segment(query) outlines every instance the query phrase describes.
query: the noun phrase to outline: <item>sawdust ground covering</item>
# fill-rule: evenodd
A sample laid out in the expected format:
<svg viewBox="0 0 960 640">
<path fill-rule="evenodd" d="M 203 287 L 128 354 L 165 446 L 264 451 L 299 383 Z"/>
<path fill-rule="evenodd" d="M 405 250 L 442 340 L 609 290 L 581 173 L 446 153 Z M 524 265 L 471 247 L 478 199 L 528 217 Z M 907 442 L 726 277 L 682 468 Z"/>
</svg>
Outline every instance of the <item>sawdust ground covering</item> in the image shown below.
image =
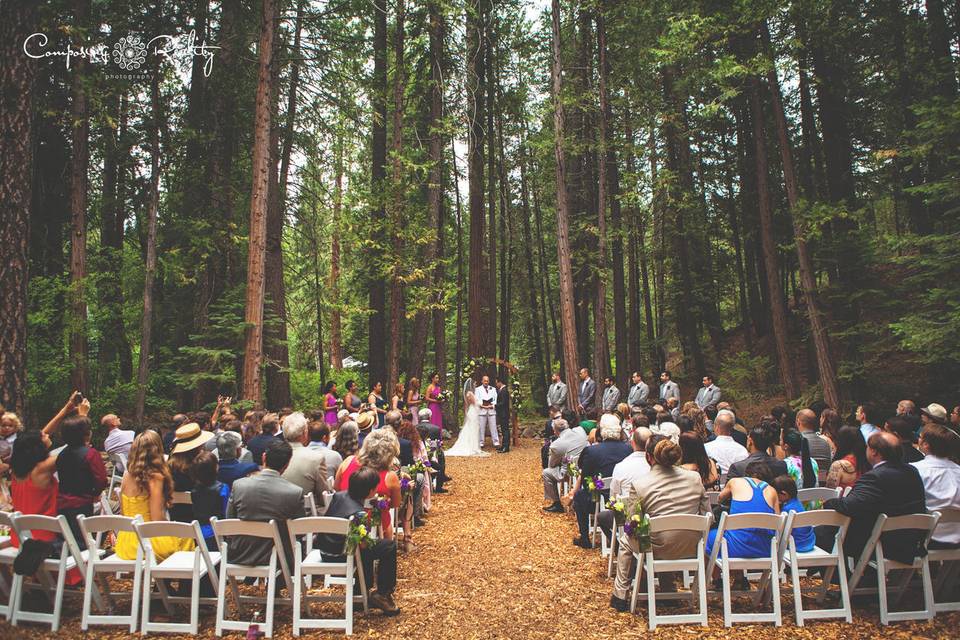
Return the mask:
<svg viewBox="0 0 960 640">
<path fill-rule="evenodd" d="M 417 550 L 400 558 L 397 600 L 402 612 L 398 618 L 387 618 L 377 612 L 356 616 L 354 634 L 358 637 L 399 638 L 626 638 L 646 636 L 762 639 L 778 637 L 833 638 L 912 637 L 959 637 L 960 613 L 941 614 L 932 622 L 897 623 L 886 628 L 879 625 L 877 604 L 858 605 L 853 625 L 842 622 L 810 622 L 804 629 L 794 626 L 792 594 L 787 588 L 782 599 L 784 624 L 779 630 L 771 624 L 739 624 L 730 629 L 723 628 L 721 600 L 716 596 L 709 597 L 710 627 L 706 629 L 691 625 L 660 627 L 655 633 L 646 631 L 645 608 L 638 608 L 638 615 L 618 614 L 608 607 L 612 586 L 598 551 L 584 551 L 570 544 L 577 529 L 572 515 L 542 514 L 538 440 L 528 439 L 508 454 L 494 454 L 489 458 L 448 459 L 448 471 L 455 479 L 447 495 L 437 496 L 427 524 L 413 535 Z M 70 598 L 64 609 L 64 625 L 56 635 L 43 626 L 29 623 L 17 628 L 0 621 L 0 639 L 80 637 L 78 598 Z M 275 637 L 291 638 L 290 609 L 277 607 Z M 98 627 L 85 634 L 92 638 L 119 638 L 130 634 L 118 627 Z M 200 637 L 215 638 L 213 610 L 202 609 Z M 304 634 L 313 638 L 342 637 L 338 634 L 313 630 Z M 734 611 L 749 611 L 749 600 L 736 601 Z M 909 595 L 906 604 L 917 604 L 915 593 Z M 334 612 L 325 605 L 313 613 Z M 244 637 L 233 631 L 227 637 Z M 187 638 L 168 634 L 164 637 Z"/>
</svg>

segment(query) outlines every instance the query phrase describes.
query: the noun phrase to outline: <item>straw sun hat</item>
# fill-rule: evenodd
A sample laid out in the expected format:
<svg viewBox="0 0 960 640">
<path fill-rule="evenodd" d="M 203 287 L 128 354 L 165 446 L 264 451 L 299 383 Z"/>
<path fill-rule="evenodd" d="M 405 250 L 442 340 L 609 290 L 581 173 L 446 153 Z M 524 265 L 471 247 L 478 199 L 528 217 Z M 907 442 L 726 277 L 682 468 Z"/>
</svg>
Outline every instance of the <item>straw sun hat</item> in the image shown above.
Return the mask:
<svg viewBox="0 0 960 640">
<path fill-rule="evenodd" d="M 174 446 L 170 455 L 186 452 L 202 446 L 214 436 L 213 432 L 202 431 L 198 423 L 189 423 L 179 427 L 175 433 Z"/>
</svg>

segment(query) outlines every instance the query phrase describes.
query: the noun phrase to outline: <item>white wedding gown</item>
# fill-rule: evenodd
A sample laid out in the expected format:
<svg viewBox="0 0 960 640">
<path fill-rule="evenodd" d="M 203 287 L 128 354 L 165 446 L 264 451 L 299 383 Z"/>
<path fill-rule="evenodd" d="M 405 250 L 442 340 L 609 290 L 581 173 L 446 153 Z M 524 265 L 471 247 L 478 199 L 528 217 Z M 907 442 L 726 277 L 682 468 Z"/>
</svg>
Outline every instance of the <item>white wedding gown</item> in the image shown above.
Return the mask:
<svg viewBox="0 0 960 640">
<path fill-rule="evenodd" d="M 445 457 L 483 457 L 491 455 L 481 450 L 480 442 L 479 408 L 472 393 L 470 393 L 465 418 L 458 437 L 453 446 L 445 451 Z"/>
</svg>

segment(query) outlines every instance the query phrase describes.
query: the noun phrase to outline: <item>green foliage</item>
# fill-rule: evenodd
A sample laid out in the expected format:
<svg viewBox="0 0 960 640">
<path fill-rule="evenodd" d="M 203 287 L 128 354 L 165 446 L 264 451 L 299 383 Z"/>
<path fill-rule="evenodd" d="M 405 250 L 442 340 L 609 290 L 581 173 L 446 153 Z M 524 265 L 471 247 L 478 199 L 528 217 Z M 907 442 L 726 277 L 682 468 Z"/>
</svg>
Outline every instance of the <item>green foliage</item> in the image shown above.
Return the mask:
<svg viewBox="0 0 960 640">
<path fill-rule="evenodd" d="M 723 378 L 721 383 L 725 400 L 738 402 L 742 404 L 752 404 L 777 392 L 776 375 L 774 366 L 769 356 L 765 354 L 753 355 L 746 351 L 740 351 L 724 358 L 719 369 L 722 373 Z"/>
</svg>

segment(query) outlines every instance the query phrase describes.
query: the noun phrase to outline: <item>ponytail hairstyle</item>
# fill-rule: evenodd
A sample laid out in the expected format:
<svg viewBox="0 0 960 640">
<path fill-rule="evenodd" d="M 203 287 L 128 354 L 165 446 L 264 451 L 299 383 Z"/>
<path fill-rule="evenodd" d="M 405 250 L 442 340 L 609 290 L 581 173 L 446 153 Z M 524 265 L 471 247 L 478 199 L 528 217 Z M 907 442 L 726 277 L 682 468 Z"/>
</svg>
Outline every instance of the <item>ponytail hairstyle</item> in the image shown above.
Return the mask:
<svg viewBox="0 0 960 640">
<path fill-rule="evenodd" d="M 656 464 L 667 467 L 672 467 L 678 464 L 682 458 L 682 451 L 679 445 L 674 443 L 669 439 L 664 439 L 657 443 L 653 450 L 652 456 Z"/>
<path fill-rule="evenodd" d="M 788 448 L 795 453 L 799 452 L 801 456 L 802 470 L 802 482 L 803 488 L 811 488 L 816 486 L 817 478 L 814 472 L 807 439 L 797 430 L 789 430 L 784 433 L 784 443 Z"/>
</svg>

